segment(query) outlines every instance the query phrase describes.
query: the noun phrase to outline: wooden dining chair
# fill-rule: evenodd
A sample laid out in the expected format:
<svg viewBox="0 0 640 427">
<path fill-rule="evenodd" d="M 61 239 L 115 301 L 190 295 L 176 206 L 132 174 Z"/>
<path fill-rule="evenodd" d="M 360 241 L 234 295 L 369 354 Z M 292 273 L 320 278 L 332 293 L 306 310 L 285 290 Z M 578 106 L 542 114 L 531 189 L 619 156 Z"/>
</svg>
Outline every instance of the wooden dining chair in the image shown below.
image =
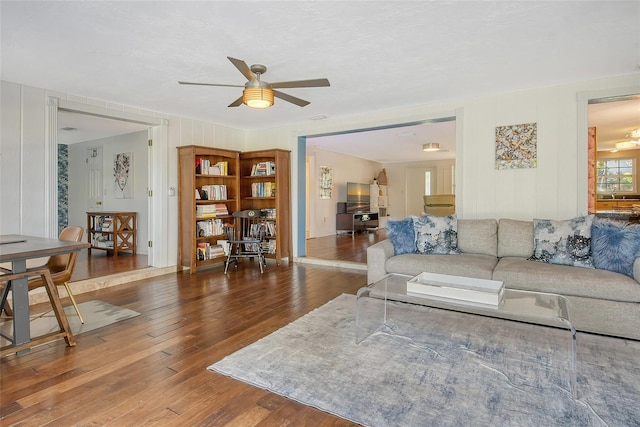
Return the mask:
<svg viewBox="0 0 640 427">
<path fill-rule="evenodd" d="M 48 270 L 55 285 L 64 287 L 78 316 L 81 323 L 85 323 L 68 283 L 73 273 L 77 256 L 77 252 L 63 254 L 50 257 L 48 261 L 44 267 Z M 74 226 L 64 228 L 59 236 L 59 240 L 72 241 L 80 242 L 84 231 L 82 227 Z M 32 276 L 37 276 L 29 279 L 29 291 L 45 286 L 44 276 L 37 273 L 35 269 L 30 269 L 26 272 L 33 271 Z M 11 310 L 5 300 L 2 301 L 4 312 L 11 316 Z M 1 281 L 3 276 L 0 276 Z"/>
<path fill-rule="evenodd" d="M 51 272 L 45 265 L 40 267 L 30 268 L 24 272 L 16 273 L 3 269 L 0 279 L 4 284 L 0 305 L 1 310 L 8 310 L 7 296 L 11 288 L 11 281 L 27 277 L 38 276 L 46 290 L 59 326 L 59 330 L 32 339 L 26 343 L 16 345 L 15 338 L 4 333 L 1 333 L 2 337 L 10 341 L 12 344 L 0 348 L 0 357 L 13 353 L 17 353 L 28 348 L 63 337 L 68 346 L 75 346 L 75 340 L 62 305 L 60 301 L 57 288 L 53 281 Z"/>
</svg>

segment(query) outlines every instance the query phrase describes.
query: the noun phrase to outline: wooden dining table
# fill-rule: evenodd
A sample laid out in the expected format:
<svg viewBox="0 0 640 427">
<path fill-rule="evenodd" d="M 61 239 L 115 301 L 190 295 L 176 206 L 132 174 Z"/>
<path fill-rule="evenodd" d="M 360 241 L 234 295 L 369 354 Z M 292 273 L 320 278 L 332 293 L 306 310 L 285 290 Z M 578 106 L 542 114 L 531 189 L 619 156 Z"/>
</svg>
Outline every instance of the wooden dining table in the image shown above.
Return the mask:
<svg viewBox="0 0 640 427">
<path fill-rule="evenodd" d="M 85 242 L 65 241 L 52 238 L 46 238 L 15 234 L 13 235 L 0 235 L 0 263 L 11 263 L 10 275 L 27 272 L 27 260 L 75 252 L 88 248 L 89 244 Z M 24 276 L 10 281 L 11 285 L 13 312 L 13 335 L 12 343 L 19 355 L 28 349 L 32 340 L 30 329 L 28 287 L 28 277 Z M 61 315 L 67 321 L 63 309 Z M 56 288 L 55 297 L 59 299 Z"/>
</svg>

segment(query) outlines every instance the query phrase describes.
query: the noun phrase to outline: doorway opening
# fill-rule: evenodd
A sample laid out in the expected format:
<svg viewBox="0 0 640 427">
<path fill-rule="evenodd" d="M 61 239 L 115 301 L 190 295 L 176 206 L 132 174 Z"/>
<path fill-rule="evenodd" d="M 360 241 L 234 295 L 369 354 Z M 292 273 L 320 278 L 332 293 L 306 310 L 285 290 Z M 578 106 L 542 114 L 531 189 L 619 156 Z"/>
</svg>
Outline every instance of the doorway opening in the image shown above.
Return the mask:
<svg viewBox="0 0 640 427">
<path fill-rule="evenodd" d="M 59 147 L 69 148 L 83 140 L 85 147 L 80 149 L 82 160 L 75 159 L 65 167 L 79 167 L 83 169 L 73 173 L 74 181 L 90 181 L 88 145 L 92 145 L 101 150 L 106 149 L 102 166 L 105 169 L 103 175 L 105 181 L 101 189 L 95 188 L 94 197 L 104 196 L 108 191 L 107 187 L 111 180 L 107 180 L 111 166 L 109 160 L 117 146 L 109 148 L 109 144 L 117 144 L 122 135 L 137 135 L 143 148 L 138 148 L 135 166 L 140 166 L 138 179 L 143 188 L 138 187 L 138 207 L 142 203 L 143 208 L 136 209 L 144 212 L 141 223 L 138 227 L 143 238 L 138 241 L 138 248 L 147 249 L 147 241 L 152 242 L 155 238 L 159 247 L 164 247 L 166 237 L 162 235 L 162 230 L 157 230 L 152 224 L 163 224 L 166 210 L 166 200 L 162 202 L 163 188 L 158 185 L 164 181 L 154 179 L 163 166 L 155 167 L 153 159 L 161 158 L 161 153 L 166 145 L 166 133 L 167 121 L 137 114 L 117 111 L 51 98 L 48 119 L 51 151 L 56 153 L 55 161 L 50 170 L 50 181 L 56 189 L 50 189 L 51 198 L 56 202 L 51 204 L 52 210 L 49 214 L 52 230 L 57 230 L 63 223 L 60 218 L 64 215 L 59 202 L 63 199 L 58 190 L 58 178 L 64 165 L 59 163 L 58 155 Z M 136 269 L 147 267 L 167 267 L 167 254 L 149 247 L 148 253 L 141 257 L 142 261 L 123 263 L 124 258 L 118 260 L 120 270 L 129 268 Z M 76 215 L 73 222 L 84 227 L 87 222 L 85 213 L 90 210 L 87 204 L 88 190 L 84 182 L 82 182 L 82 205 L 74 207 Z M 88 274 L 93 278 L 113 274 L 109 266 L 89 268 Z M 74 133 L 76 140 L 69 146 L 66 132 Z M 121 206 L 105 206 L 105 210 L 124 210 Z M 71 119 L 76 119 L 82 126 L 69 125 Z M 151 196 L 154 191 L 159 197 L 154 200 Z M 147 144 L 147 140 L 155 140 L 153 145 Z M 120 147 L 128 143 L 120 141 Z M 113 257 L 103 258 L 115 261 Z M 119 201 L 126 204 L 126 200 Z"/>
<path fill-rule="evenodd" d="M 298 257 L 308 256 L 307 247 L 307 237 L 315 237 L 309 230 L 309 226 L 315 221 L 326 223 L 328 218 L 335 220 L 336 206 L 339 201 L 335 190 L 330 201 L 319 201 L 316 191 L 318 175 L 316 169 L 323 166 L 315 159 L 308 160 L 315 148 L 322 150 L 322 143 L 314 147 L 309 145 L 311 141 L 317 142 L 319 138 L 342 138 L 341 146 L 353 148 L 354 144 L 346 141 L 347 137 L 353 139 L 367 135 L 369 145 L 360 145 L 360 155 L 337 149 L 327 150 L 339 154 L 364 159 L 379 164 L 380 168 L 401 162 L 388 161 L 389 154 L 399 151 L 400 144 L 413 143 L 412 154 L 405 160 L 407 169 L 426 160 L 422 158 L 424 143 L 440 142 L 429 137 L 420 137 L 415 130 L 419 127 L 427 129 L 429 124 L 450 122 L 453 129 L 450 144 L 451 161 L 455 164 L 458 160 L 455 154 L 461 143 L 462 110 L 439 115 L 434 118 L 411 122 L 370 128 L 303 136 L 298 137 L 298 165 L 306 165 L 305 169 L 299 168 L 297 177 L 298 185 L 298 219 L 296 251 Z M 402 170 L 401 177 L 395 176 L 396 182 L 390 182 L 389 188 L 395 187 L 396 195 L 390 190 L 391 209 L 387 212 L 394 217 L 406 214 L 406 171 Z M 385 138 L 377 143 L 372 142 L 376 133 L 387 131 L 393 138 Z M 368 158 L 367 153 L 378 149 L 387 153 L 378 158 Z M 332 233 L 325 231 L 327 238 L 335 238 L 335 228 Z M 459 168 L 454 168 L 456 175 L 461 173 Z M 328 211 L 320 214 L 322 208 Z M 337 175 L 334 170 L 334 183 Z M 366 182 L 373 182 L 371 177 Z M 422 200 L 422 193 L 418 199 Z M 424 191 L 422 185 L 420 191 Z"/>
<path fill-rule="evenodd" d="M 578 94 L 578 173 L 581 178 L 578 182 L 578 214 L 584 214 L 611 210 L 612 206 L 619 203 L 615 199 L 630 200 L 640 199 L 640 95 L 634 87 Z M 629 166 L 622 169 L 618 166 L 622 160 Z"/>
</svg>

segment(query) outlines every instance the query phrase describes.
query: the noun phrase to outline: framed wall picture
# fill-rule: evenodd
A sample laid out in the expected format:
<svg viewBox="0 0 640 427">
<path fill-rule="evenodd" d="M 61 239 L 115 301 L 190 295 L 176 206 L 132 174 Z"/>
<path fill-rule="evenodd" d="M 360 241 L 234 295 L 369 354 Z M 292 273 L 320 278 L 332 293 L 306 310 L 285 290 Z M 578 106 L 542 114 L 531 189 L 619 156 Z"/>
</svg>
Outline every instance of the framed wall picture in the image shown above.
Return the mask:
<svg viewBox="0 0 640 427">
<path fill-rule="evenodd" d="M 495 169 L 502 169 L 537 168 L 537 123 L 522 124 L 506 126 L 500 126 L 495 128 L 496 147 L 495 156 Z"/>
<path fill-rule="evenodd" d="M 130 153 L 119 153 L 114 155 L 113 169 L 114 183 L 114 198 L 119 199 L 133 198 L 133 153 L 129 152 Z"/>
<path fill-rule="evenodd" d="M 325 166 L 320 166 L 320 199 L 331 199 L 332 193 L 332 168 Z"/>
</svg>

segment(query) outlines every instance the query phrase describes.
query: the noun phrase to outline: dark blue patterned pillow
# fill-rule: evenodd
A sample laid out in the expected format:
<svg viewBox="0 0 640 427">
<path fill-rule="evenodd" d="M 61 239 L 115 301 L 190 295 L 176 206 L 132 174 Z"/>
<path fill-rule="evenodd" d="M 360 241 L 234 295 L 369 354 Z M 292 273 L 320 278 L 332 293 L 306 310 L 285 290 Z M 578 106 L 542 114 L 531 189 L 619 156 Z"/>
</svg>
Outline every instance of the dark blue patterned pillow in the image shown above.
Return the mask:
<svg viewBox="0 0 640 427">
<path fill-rule="evenodd" d="M 429 254 L 460 254 L 461 252 L 457 247 L 457 219 L 456 215 L 440 216 L 428 215 L 424 215 L 419 217 L 415 216 L 412 217 L 415 231 L 416 247 L 418 253 Z"/>
<path fill-rule="evenodd" d="M 394 249 L 394 255 L 397 255 L 416 252 L 415 240 L 413 222 L 411 218 L 407 218 L 402 220 L 389 220 L 387 223 L 387 236 L 392 242 Z"/>
<path fill-rule="evenodd" d="M 596 268 L 608 270 L 624 274 L 633 278 L 633 264 L 636 257 L 640 256 L 640 224 L 629 224 L 622 222 L 597 220 L 593 222 L 591 238 L 592 254 L 593 263 Z"/>
<path fill-rule="evenodd" d="M 594 216 L 588 215 L 564 221 L 534 219 L 534 253 L 528 260 L 548 263 L 593 268 L 591 257 L 591 229 Z"/>
</svg>

